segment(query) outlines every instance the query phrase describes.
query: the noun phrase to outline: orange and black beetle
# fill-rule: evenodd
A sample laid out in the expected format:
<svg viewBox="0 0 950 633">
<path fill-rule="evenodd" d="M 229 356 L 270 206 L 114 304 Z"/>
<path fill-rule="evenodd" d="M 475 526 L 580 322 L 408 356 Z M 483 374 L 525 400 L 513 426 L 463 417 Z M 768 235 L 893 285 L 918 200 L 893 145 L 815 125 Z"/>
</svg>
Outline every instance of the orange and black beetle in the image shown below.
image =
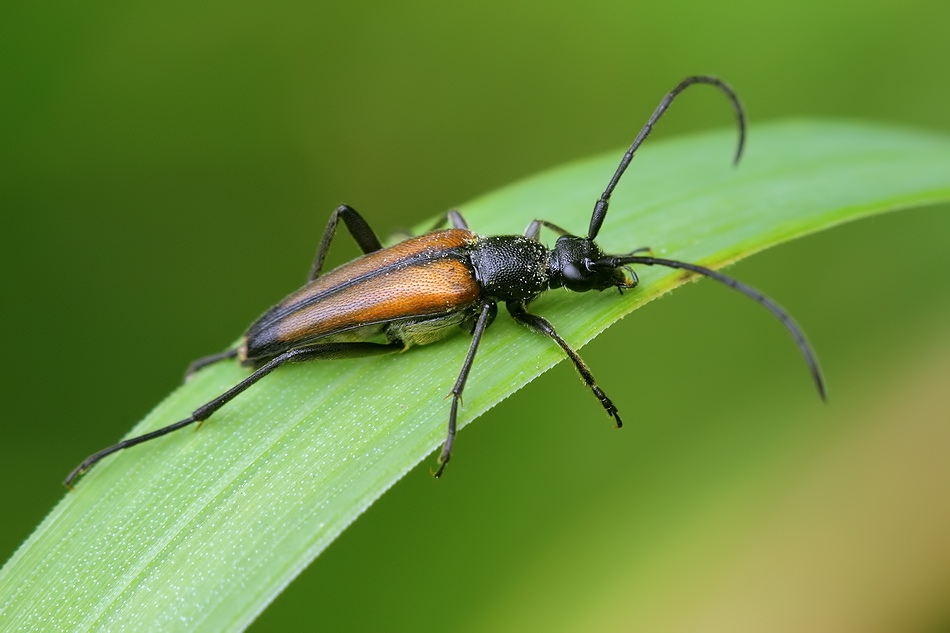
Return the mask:
<svg viewBox="0 0 950 633">
<path fill-rule="evenodd" d="M 472 334 L 472 341 L 453 388 L 447 435 L 434 476 L 439 477 L 452 455 L 459 402 L 482 335 L 496 316 L 498 303 L 503 302 L 513 319 L 552 339 L 562 348 L 609 415 L 621 426 L 617 408 L 600 388 L 583 360 L 546 319 L 527 311 L 527 305 L 547 289 L 562 287 L 579 292 L 616 288 L 621 291 L 638 285 L 631 264 L 656 265 L 687 270 L 719 280 L 763 305 L 783 322 L 801 349 L 820 394 L 824 399 L 824 385 L 815 355 L 801 331 L 786 311 L 761 293 L 729 277 L 702 266 L 640 254 L 649 249 L 640 249 L 624 255 L 606 255 L 594 241 L 607 214 L 610 196 L 636 151 L 675 97 L 686 88 L 697 83 L 711 84 L 725 93 L 734 106 L 738 121 L 739 139 L 735 162 L 741 157 L 745 133 L 745 115 L 734 91 L 715 77 L 695 76 L 685 79 L 666 95 L 624 156 L 594 208 L 587 237 L 576 236 L 545 220 L 532 221 L 523 235 L 483 237 L 471 232 L 461 214 L 451 210 L 446 217 L 451 228 L 433 231 L 384 249 L 374 232 L 354 209 L 342 205 L 332 215 L 320 244 L 306 285 L 266 312 L 248 328 L 239 347 L 193 362 L 188 375 L 211 363 L 232 358 L 255 369 L 247 378 L 177 423 L 118 443 L 91 455 L 69 474 L 64 483 L 70 488 L 80 475 L 106 456 L 203 420 L 284 363 L 388 353 L 437 341 L 460 328 Z M 321 276 L 320 272 L 340 219 L 344 223 L 365 255 Z M 538 239 L 542 226 L 560 235 L 553 249 L 546 248 Z"/>
</svg>

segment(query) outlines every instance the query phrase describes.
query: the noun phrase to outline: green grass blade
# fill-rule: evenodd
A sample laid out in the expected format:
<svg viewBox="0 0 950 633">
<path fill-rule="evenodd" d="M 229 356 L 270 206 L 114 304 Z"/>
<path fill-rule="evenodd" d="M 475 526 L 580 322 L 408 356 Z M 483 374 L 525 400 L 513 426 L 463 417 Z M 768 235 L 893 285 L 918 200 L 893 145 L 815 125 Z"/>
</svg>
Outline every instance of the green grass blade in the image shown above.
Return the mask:
<svg viewBox="0 0 950 633">
<path fill-rule="evenodd" d="M 393 483 L 441 444 L 448 410 L 446 395 L 468 346 L 468 337 L 458 336 L 438 344 L 394 356 L 284 367 L 219 412 L 196 433 L 186 430 L 114 456 L 92 471 L 64 498 L 0 572 L 0 621 L 10 630 L 232 630 L 244 628 L 331 541 Z M 656 255 L 719 267 L 772 245 L 871 214 L 950 200 L 950 139 L 932 134 L 863 124 L 795 121 L 752 128 L 744 163 L 732 169 L 733 130 L 649 144 L 642 149 L 616 192 L 598 243 L 608 252 L 621 253 L 651 245 Z M 472 227 L 481 234 L 518 233 L 534 218 L 545 218 L 574 232 L 585 232 L 591 207 L 615 168 L 620 152 L 562 167 L 497 191 L 462 207 Z M 551 341 L 532 335 L 501 314 L 484 340 L 466 391 L 461 423 L 467 423 L 564 358 Z M 682 273 L 642 268 L 640 288 L 621 297 L 613 292 L 580 296 L 557 290 L 536 303 L 533 310 L 548 317 L 566 339 L 579 347 L 621 317 L 684 281 Z M 227 363 L 206 370 L 166 399 L 129 434 L 138 434 L 174 422 L 239 380 L 247 372 Z M 455 455 L 466 454 L 463 433 Z M 806 385 L 809 379 L 804 366 L 799 379 Z"/>
</svg>

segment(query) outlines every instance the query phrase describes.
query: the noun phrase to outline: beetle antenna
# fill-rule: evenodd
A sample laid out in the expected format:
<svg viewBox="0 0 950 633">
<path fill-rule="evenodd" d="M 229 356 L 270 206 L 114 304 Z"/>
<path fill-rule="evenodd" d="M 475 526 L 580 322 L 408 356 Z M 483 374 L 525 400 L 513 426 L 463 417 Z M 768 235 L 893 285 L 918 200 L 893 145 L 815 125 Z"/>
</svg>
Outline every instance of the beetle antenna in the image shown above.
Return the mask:
<svg viewBox="0 0 950 633">
<path fill-rule="evenodd" d="M 716 77 L 705 75 L 689 76 L 682 81 L 665 96 L 624 155 L 612 178 L 594 208 L 589 228 L 587 239 L 594 240 L 598 234 L 607 213 L 610 197 L 637 150 L 650 133 L 656 123 L 665 112 L 677 95 L 690 86 L 699 83 L 712 85 L 720 89 L 731 101 L 736 114 L 739 134 L 737 149 L 734 157 L 733 164 L 738 164 L 744 147 L 746 126 L 744 110 L 735 92 L 725 83 Z"/>
<path fill-rule="evenodd" d="M 803 331 L 787 311 L 775 302 L 757 290 L 717 271 L 698 265 L 675 260 L 664 259 L 647 256 L 630 255 L 632 256 L 611 256 L 595 261 L 597 267 L 616 267 L 629 264 L 657 265 L 677 269 L 685 269 L 714 279 L 734 289 L 755 301 L 770 311 L 788 330 L 803 355 L 821 399 L 826 402 L 826 393 L 825 384 L 816 354 L 806 338 Z"/>
</svg>

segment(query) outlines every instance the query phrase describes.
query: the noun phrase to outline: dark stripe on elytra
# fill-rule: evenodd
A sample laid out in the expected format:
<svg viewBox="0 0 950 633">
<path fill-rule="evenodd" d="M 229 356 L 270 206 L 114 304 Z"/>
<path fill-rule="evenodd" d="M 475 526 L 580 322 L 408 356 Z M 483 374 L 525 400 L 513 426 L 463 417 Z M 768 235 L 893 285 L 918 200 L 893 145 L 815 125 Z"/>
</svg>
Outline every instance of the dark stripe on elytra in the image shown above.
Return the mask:
<svg viewBox="0 0 950 633">
<path fill-rule="evenodd" d="M 340 283 L 322 292 L 292 304 L 285 306 L 278 305 L 259 319 L 247 332 L 248 336 L 266 329 L 275 323 L 298 311 L 305 309 L 333 295 L 343 291 L 365 281 L 387 273 L 451 258 L 465 264 L 471 271 L 471 266 L 467 261 L 466 253 L 461 249 L 456 247 L 444 250 L 419 253 L 405 259 L 377 269 L 349 280 Z"/>
<path fill-rule="evenodd" d="M 278 355 L 296 347 L 315 343 L 320 340 L 352 330 L 367 327 L 404 322 L 422 318 L 426 321 L 444 317 L 458 310 L 458 308 L 449 308 L 439 313 L 423 313 L 350 325 L 310 338 L 295 340 L 291 342 L 276 337 L 276 331 L 264 341 L 256 343 L 253 350 L 246 350 L 256 352 L 254 356 L 248 356 L 242 363 L 246 365 L 259 366 L 260 363 L 266 362 Z M 400 340 L 392 342 L 403 342 Z"/>
</svg>

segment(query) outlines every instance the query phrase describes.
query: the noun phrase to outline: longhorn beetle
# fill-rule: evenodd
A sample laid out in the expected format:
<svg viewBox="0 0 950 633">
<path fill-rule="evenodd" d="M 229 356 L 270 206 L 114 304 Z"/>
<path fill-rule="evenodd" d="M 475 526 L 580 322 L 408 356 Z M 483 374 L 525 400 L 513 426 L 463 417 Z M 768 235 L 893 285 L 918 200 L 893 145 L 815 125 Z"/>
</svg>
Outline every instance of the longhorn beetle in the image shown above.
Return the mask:
<svg viewBox="0 0 950 633">
<path fill-rule="evenodd" d="M 451 456 L 456 432 L 459 403 L 482 336 L 496 316 L 498 303 L 502 301 L 513 319 L 559 344 L 617 427 L 623 425 L 615 405 L 601 389 L 583 360 L 546 319 L 528 311 L 527 305 L 546 290 L 563 287 L 576 292 L 632 289 L 639 283 L 631 264 L 682 269 L 710 277 L 736 290 L 768 309 L 789 331 L 803 355 L 822 400 L 825 396 L 824 384 L 815 353 L 791 315 L 762 293 L 721 273 L 696 264 L 654 257 L 645 248 L 619 255 L 608 255 L 594 242 L 605 219 L 611 195 L 636 152 L 677 95 L 695 83 L 715 86 L 729 98 L 737 116 L 738 140 L 734 163 L 741 158 L 745 136 L 745 115 L 737 96 L 727 84 L 712 76 L 690 76 L 677 85 L 662 100 L 622 158 L 607 187 L 594 206 L 586 238 L 574 235 L 547 220 L 532 220 L 523 235 L 481 236 L 473 233 L 459 212 L 450 210 L 445 219 L 452 228 L 431 231 L 385 249 L 366 221 L 352 208 L 343 204 L 331 214 L 305 285 L 266 312 L 248 328 L 239 346 L 192 362 L 186 376 L 216 362 L 234 358 L 255 370 L 232 388 L 195 410 L 189 417 L 159 429 L 115 444 L 89 456 L 69 474 L 64 483 L 70 488 L 83 473 L 106 456 L 209 418 L 214 412 L 283 364 L 388 353 L 436 341 L 461 328 L 473 336 L 453 388 L 446 438 L 433 475 L 439 478 Z M 321 275 L 327 253 L 341 219 L 365 255 Z M 538 239 L 542 226 L 559 235 L 553 250 L 545 247 Z"/>
</svg>

